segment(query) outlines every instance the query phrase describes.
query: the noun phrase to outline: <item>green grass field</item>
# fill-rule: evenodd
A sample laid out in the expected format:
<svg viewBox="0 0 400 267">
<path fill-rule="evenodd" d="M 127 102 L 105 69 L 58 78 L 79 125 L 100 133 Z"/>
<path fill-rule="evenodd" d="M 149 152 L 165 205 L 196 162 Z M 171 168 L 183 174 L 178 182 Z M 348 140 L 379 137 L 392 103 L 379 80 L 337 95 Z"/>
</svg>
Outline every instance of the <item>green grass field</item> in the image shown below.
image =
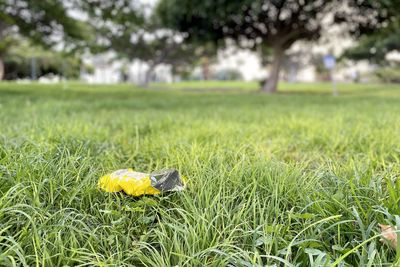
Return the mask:
<svg viewBox="0 0 400 267">
<path fill-rule="evenodd" d="M 280 94 L 266 95 L 256 92 L 257 84 L 209 82 L 172 85 L 155 84 L 156 90 L 143 90 L 130 85 L 94 86 L 72 83 L 65 89 L 60 85 L 0 83 L 0 266 L 282 266 L 387 266 L 400 259 L 400 247 L 396 251 L 380 241 L 378 223 L 400 226 L 400 111 L 400 87 L 391 85 L 340 85 L 341 96 L 331 97 L 329 84 L 282 84 Z M 119 193 L 103 193 L 96 186 L 99 177 L 114 170 L 128 167 L 144 172 L 165 168 L 176 168 L 188 178 L 188 188 L 185 192 L 136 198 Z"/>
</svg>

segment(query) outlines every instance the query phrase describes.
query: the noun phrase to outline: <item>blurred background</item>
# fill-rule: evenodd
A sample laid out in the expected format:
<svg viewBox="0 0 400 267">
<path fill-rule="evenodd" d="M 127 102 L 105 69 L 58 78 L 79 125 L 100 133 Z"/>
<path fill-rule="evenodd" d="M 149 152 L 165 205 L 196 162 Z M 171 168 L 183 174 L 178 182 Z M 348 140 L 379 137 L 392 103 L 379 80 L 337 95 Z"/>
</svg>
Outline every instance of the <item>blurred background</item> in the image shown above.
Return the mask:
<svg viewBox="0 0 400 267">
<path fill-rule="evenodd" d="M 291 0 L 251 1 L 205 0 L 201 1 L 185 0 L 49 0 L 43 1 L 27 0 L 0 0 L 0 79 L 22 82 L 38 81 L 45 83 L 54 83 L 69 80 L 78 80 L 90 83 L 134 83 L 143 87 L 197 80 L 232 80 L 257 81 L 263 92 L 276 92 L 278 81 L 286 81 L 290 83 L 331 81 L 354 83 L 400 83 L 400 1 L 373 1 L 365 0 L 323 1 Z"/>
</svg>

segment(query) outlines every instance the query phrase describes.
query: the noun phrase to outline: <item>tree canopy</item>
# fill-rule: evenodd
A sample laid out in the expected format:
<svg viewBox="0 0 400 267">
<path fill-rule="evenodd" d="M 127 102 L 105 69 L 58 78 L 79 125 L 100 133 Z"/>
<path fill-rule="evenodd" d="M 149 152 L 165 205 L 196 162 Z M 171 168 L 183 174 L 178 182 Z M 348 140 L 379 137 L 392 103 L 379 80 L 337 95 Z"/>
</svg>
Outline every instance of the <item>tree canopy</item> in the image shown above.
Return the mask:
<svg viewBox="0 0 400 267">
<path fill-rule="evenodd" d="M 18 33 L 22 36 L 40 44 L 52 45 L 61 41 L 74 40 L 81 40 L 86 39 L 88 33 L 85 29 L 83 23 L 72 16 L 68 11 L 78 6 L 76 1 L 70 0 L 52 0 L 46 1 L 24 0 L 2 0 L 0 3 L 0 39 L 9 34 Z"/>
<path fill-rule="evenodd" d="M 157 12 L 165 25 L 181 32 L 189 38 L 201 41 L 211 41 L 217 43 L 222 43 L 227 39 L 234 40 L 239 46 L 253 48 L 264 46 L 272 49 L 274 57 L 269 77 L 263 88 L 267 93 L 276 91 L 279 74 L 285 52 L 294 43 L 299 40 L 314 40 L 320 37 L 324 24 L 341 23 L 349 23 L 348 31 L 357 36 L 377 28 L 388 17 L 383 8 L 377 9 L 382 12 L 375 12 L 377 5 L 376 1 L 364 0 L 355 1 L 349 0 L 343 1 L 335 0 L 305 0 L 301 1 L 295 0 L 242 0 L 238 1 L 222 0 L 205 0 L 201 1 L 181 0 L 161 0 L 157 8 Z"/>
<path fill-rule="evenodd" d="M 178 32 L 165 27 L 154 12 L 145 6 L 129 0 L 112 1 L 98 0 L 93 0 L 86 6 L 95 19 L 91 22 L 97 31 L 98 41 L 98 51 L 105 51 L 110 50 L 116 53 L 117 57 L 124 58 L 131 60 L 137 59 L 146 62 L 149 68 L 146 73 L 143 85 L 147 86 L 154 68 L 161 64 L 166 64 L 172 67 L 173 72 L 182 72 L 197 62 L 202 55 L 209 54 L 211 50 L 209 45 L 200 45 L 194 42 L 186 42 L 184 35 Z"/>
<path fill-rule="evenodd" d="M 72 52 L 79 48 L 84 47 L 90 33 L 85 26 L 83 22 L 73 17 L 70 12 L 75 8 L 80 9 L 79 1 L 69 0 L 49 0 L 45 1 L 25 0 L 0 0 L 0 80 L 3 75 L 3 58 L 11 44 L 15 36 L 28 39 L 35 45 L 50 46 L 57 44 L 62 44 L 64 51 L 68 51 Z"/>
<path fill-rule="evenodd" d="M 96 42 L 91 44 L 90 48 L 95 53 L 103 52 L 114 48 L 115 42 L 118 42 L 118 46 L 122 41 L 124 46 L 128 46 L 132 34 L 140 30 L 143 26 L 145 17 L 143 12 L 144 6 L 137 1 L 125 0 L 116 0 L 112 1 L 106 0 L 89 0 L 85 1 L 82 1 L 81 8 L 87 14 L 89 18 L 87 21 L 93 31 Z"/>
<path fill-rule="evenodd" d="M 379 7 L 381 13 L 387 12 L 388 18 L 382 26 L 378 30 L 361 33 L 362 37 L 360 41 L 356 46 L 351 48 L 344 53 L 345 57 L 355 60 L 368 60 L 373 63 L 381 65 L 387 65 L 386 55 L 390 52 L 395 51 L 400 51 L 400 0 L 386 0 Z"/>
</svg>

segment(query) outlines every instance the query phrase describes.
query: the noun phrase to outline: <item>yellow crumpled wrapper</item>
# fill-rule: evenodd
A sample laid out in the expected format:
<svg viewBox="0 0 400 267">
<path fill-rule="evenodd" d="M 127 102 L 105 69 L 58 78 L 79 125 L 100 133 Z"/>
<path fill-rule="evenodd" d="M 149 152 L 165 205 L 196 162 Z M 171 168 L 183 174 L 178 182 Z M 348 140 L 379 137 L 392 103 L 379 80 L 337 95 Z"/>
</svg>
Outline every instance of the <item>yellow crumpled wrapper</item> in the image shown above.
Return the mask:
<svg viewBox="0 0 400 267">
<path fill-rule="evenodd" d="M 130 168 L 115 171 L 100 178 L 98 184 L 99 188 L 106 192 L 115 192 L 124 191 L 126 194 L 134 196 L 149 195 L 156 195 L 162 192 L 151 186 L 151 181 L 150 174 L 139 172 L 137 172 Z"/>
</svg>

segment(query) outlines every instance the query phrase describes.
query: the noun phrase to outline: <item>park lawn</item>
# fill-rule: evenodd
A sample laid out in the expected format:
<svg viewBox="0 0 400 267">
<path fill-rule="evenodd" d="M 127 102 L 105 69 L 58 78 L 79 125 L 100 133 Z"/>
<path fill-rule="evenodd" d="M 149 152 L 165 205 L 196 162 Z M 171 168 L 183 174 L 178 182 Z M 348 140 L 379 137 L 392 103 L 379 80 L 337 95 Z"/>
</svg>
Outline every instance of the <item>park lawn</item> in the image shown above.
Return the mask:
<svg viewBox="0 0 400 267">
<path fill-rule="evenodd" d="M 157 89 L 163 89 L 193 91 L 205 91 L 209 92 L 218 91 L 222 92 L 231 91 L 258 91 L 260 87 L 260 82 L 230 81 L 181 81 L 183 82 L 169 83 L 155 82 L 150 85 L 150 88 Z M 281 82 L 279 86 L 279 93 L 294 93 L 298 92 L 307 93 L 332 93 L 332 84 L 328 82 L 324 83 L 295 83 Z M 378 94 L 383 92 L 387 93 L 392 89 L 396 90 L 400 86 L 396 85 L 389 85 L 353 83 L 338 83 L 337 87 L 341 93 L 350 94 L 358 93 L 359 91 L 363 91 L 363 94 Z M 384 90 L 378 90 L 380 89 L 386 89 Z"/>
<path fill-rule="evenodd" d="M 331 97 L 329 84 L 282 84 L 280 94 L 266 95 L 256 92 L 256 84 L 239 84 L 251 90 L 184 90 L 189 84 L 169 86 L 170 90 L 143 90 L 130 85 L 92 86 L 77 83 L 55 85 L 0 83 L 0 265 L 52 266 L 73 265 L 104 266 L 262 266 L 275 264 L 279 266 L 381 266 L 400 258 L 400 252 L 379 241 L 379 223 L 400 226 L 400 206 L 400 87 L 392 85 L 341 85 L 341 96 Z M 142 172 L 165 168 L 177 168 L 189 181 L 185 192 L 136 198 L 119 193 L 109 194 L 98 190 L 97 181 L 100 176 L 117 169 L 129 167 Z"/>
</svg>

